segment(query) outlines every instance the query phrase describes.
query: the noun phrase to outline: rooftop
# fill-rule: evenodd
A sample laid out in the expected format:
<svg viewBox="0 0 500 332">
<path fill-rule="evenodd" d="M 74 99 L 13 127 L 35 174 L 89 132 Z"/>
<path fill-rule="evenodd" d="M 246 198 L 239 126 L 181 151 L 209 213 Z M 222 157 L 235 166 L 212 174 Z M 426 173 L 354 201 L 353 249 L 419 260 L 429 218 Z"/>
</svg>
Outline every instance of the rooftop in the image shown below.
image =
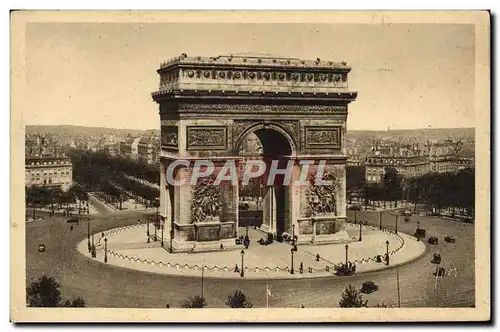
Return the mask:
<svg viewBox="0 0 500 332">
<path fill-rule="evenodd" d="M 252 53 L 246 54 L 237 53 L 239 54 L 221 55 L 208 57 L 200 56 L 189 56 L 185 54 L 173 58 L 160 64 L 160 70 L 166 68 L 180 64 L 201 65 L 225 65 L 254 66 L 277 67 L 304 68 L 342 69 L 349 72 L 350 68 L 345 61 L 338 62 L 321 60 L 320 58 L 313 60 L 308 60 L 290 57 L 277 56 L 263 53 L 259 54 Z"/>
</svg>

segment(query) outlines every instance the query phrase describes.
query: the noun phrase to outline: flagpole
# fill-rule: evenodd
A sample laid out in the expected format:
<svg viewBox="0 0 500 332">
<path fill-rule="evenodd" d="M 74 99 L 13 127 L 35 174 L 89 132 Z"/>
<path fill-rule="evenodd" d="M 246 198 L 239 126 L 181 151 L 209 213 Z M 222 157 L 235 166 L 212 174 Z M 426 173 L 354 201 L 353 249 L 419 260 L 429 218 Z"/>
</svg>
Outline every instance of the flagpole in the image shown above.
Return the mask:
<svg viewBox="0 0 500 332">
<path fill-rule="evenodd" d="M 398 305 L 399 309 L 401 307 L 400 294 L 400 289 L 399 272 L 399 265 L 396 266 L 397 280 L 397 289 L 398 301 Z"/>
<path fill-rule="evenodd" d="M 269 304 L 269 300 L 268 298 L 269 294 L 268 285 L 266 282 L 266 308 L 268 308 Z"/>
</svg>

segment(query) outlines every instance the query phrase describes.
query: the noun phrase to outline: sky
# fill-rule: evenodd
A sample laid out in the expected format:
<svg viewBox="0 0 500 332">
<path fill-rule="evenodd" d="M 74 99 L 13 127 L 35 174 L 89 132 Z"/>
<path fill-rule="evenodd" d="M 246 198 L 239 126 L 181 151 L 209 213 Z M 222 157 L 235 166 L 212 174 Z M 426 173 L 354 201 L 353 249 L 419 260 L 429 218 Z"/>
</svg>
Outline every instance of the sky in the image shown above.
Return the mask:
<svg viewBox="0 0 500 332">
<path fill-rule="evenodd" d="M 207 56 L 237 53 L 265 53 L 313 60 L 317 58 L 328 61 L 346 61 L 352 68 L 349 78 L 349 89 L 358 92 L 357 100 L 350 105 L 347 125 L 350 130 L 369 130 L 433 128 L 474 127 L 474 25 L 460 24 L 250 24 L 209 23 L 28 23 L 26 34 L 26 68 L 25 73 L 28 103 L 22 114 L 24 125 L 53 125 L 62 124 L 134 129 L 160 128 L 158 107 L 149 94 L 158 89 L 159 78 L 156 72 L 161 62 L 182 54 Z"/>
</svg>

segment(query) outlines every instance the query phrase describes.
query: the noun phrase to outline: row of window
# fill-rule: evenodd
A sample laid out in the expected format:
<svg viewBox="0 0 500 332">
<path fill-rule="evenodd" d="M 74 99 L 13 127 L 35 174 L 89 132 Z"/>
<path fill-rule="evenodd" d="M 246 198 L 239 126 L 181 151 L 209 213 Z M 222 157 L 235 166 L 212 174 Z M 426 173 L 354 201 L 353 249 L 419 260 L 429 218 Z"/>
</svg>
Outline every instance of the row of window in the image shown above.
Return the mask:
<svg viewBox="0 0 500 332">
<path fill-rule="evenodd" d="M 71 162 L 69 161 L 53 161 L 55 162 L 49 161 L 45 161 L 41 164 L 44 165 L 54 165 L 67 164 L 71 164 Z M 30 165 L 32 166 L 37 165 L 41 165 L 40 162 L 31 162 Z"/>
<path fill-rule="evenodd" d="M 32 176 L 37 175 L 37 176 L 42 175 L 46 176 L 47 175 L 59 175 L 57 174 L 64 175 L 64 174 L 69 175 L 70 173 L 70 171 L 62 171 L 60 172 L 42 172 L 44 173 L 38 172 L 34 172 L 30 173 Z"/>
</svg>

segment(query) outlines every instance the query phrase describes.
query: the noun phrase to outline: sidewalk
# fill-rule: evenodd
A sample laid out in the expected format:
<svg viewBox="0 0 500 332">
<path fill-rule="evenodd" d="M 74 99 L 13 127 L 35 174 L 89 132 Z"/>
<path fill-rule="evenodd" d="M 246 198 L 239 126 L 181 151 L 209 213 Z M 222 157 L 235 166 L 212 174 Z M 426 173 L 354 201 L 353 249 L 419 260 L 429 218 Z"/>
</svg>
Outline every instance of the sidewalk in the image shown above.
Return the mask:
<svg viewBox="0 0 500 332">
<path fill-rule="evenodd" d="M 205 267 L 204 276 L 214 278 L 241 278 L 239 274 L 234 272 L 236 264 L 240 270 L 242 258 L 239 250 L 198 253 L 170 253 L 163 248 L 159 247 L 160 242 L 146 244 L 146 225 L 140 224 L 106 232 L 108 239 L 108 264 L 119 266 L 132 269 L 171 275 L 200 276 L 202 267 Z M 291 266 L 291 248 L 289 244 L 275 242 L 267 246 L 261 246 L 255 242 L 263 235 L 258 230 L 249 229 L 251 244 L 245 251 L 243 259 L 246 279 L 277 279 L 322 277 L 334 275 L 333 265 L 344 262 L 346 258 L 345 244 L 321 245 L 304 245 L 298 247 L 298 251 L 294 253 L 294 274 L 290 274 Z M 348 260 L 357 264 L 356 274 L 364 273 L 392 267 L 417 258 L 425 252 L 425 244 L 406 234 L 396 234 L 380 231 L 366 227 L 362 242 L 357 241 L 349 243 L 348 254 Z M 383 255 L 387 251 L 385 241 L 389 241 L 390 266 L 375 261 L 376 255 Z M 86 241 L 82 241 L 77 248 L 83 254 L 89 257 Z M 96 260 L 103 262 L 105 249 L 99 246 Z M 354 225 L 348 225 L 348 233 L 355 232 Z M 298 272 L 301 261 L 303 265 L 303 273 Z M 316 262 L 316 254 L 320 254 L 320 260 Z"/>
</svg>

